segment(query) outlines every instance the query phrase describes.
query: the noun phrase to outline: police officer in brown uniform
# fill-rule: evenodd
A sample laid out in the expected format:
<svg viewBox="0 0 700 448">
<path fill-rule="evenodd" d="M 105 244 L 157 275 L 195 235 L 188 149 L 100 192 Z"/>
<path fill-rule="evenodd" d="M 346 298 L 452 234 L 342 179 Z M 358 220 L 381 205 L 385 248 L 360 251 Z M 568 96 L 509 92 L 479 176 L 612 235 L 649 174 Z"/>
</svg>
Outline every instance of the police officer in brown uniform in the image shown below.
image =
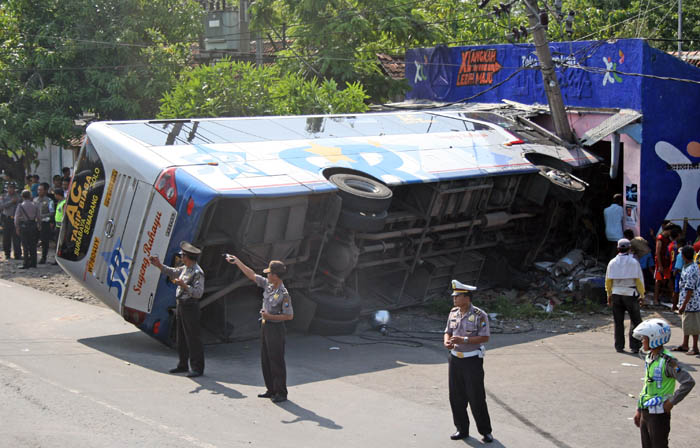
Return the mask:
<svg viewBox="0 0 700 448">
<path fill-rule="evenodd" d="M 452 280 L 453 300 L 455 306 L 450 312 L 444 334 L 444 346 L 450 350 L 449 363 L 449 394 L 453 420 L 457 430 L 450 438 L 456 440 L 467 438 L 469 434 L 469 420 L 466 407 L 471 406 L 472 414 L 476 422 L 478 432 L 483 436 L 482 440 L 488 444 L 493 441 L 491 424 L 486 402 L 484 383 L 483 358 L 485 350 L 483 343 L 488 342 L 490 334 L 488 317 L 485 312 L 471 304 L 471 292 L 478 288 L 463 284 L 456 280 Z"/>
<path fill-rule="evenodd" d="M 237 266 L 247 278 L 256 283 L 263 291 L 263 297 L 262 308 L 260 312 L 262 322 L 261 329 L 261 360 L 263 375 L 267 391 L 257 396 L 261 398 L 270 398 L 275 403 L 287 401 L 285 353 L 285 346 L 286 330 L 284 322 L 293 319 L 293 310 L 289 293 L 283 283 L 282 278 L 286 272 L 286 267 L 283 262 L 275 260 L 271 261 L 263 273 L 267 274 L 267 278 L 258 275 L 235 256 L 227 254 L 226 258 L 228 262 Z"/>
<path fill-rule="evenodd" d="M 176 336 L 179 358 L 178 365 L 168 372 L 177 373 L 187 372 L 187 377 L 198 377 L 204 374 L 204 354 L 200 331 L 200 311 L 199 300 L 202 296 L 204 291 L 204 273 L 197 261 L 201 253 L 200 249 L 183 240 L 180 244 L 183 265 L 176 268 L 170 267 L 162 264 L 157 256 L 151 256 L 150 261 L 152 265 L 158 268 L 177 285 L 176 294 L 176 325 L 177 329 Z"/>
<path fill-rule="evenodd" d="M 14 220 L 16 209 L 20 202 L 20 196 L 16 190 L 16 184 L 10 181 L 7 185 L 7 192 L 0 199 L 0 213 L 2 218 L 3 232 L 3 248 L 8 261 L 10 258 L 12 248 L 14 251 L 14 258 L 17 260 L 22 257 L 22 253 L 20 237 L 16 234 L 15 229 Z"/>
<path fill-rule="evenodd" d="M 32 202 L 32 195 L 30 190 L 23 190 L 21 195 L 23 202 L 17 206 L 14 219 L 16 234 L 21 237 L 22 249 L 24 260 L 23 266 L 19 269 L 37 268 L 37 248 L 38 226 L 40 214 L 39 208 Z"/>
</svg>

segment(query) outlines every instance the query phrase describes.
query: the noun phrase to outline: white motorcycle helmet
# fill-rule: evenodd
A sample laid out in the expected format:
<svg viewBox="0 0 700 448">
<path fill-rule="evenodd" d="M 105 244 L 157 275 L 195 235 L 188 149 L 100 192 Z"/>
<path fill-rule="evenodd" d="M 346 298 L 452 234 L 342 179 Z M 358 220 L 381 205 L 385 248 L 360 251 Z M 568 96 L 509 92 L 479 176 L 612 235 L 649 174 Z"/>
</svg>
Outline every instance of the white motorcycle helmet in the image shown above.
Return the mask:
<svg viewBox="0 0 700 448">
<path fill-rule="evenodd" d="M 665 344 L 671 339 L 671 327 L 665 320 L 658 318 L 653 318 L 642 322 L 633 331 L 633 337 L 639 340 L 642 340 L 644 336 L 649 337 L 649 347 L 653 349 Z"/>
</svg>

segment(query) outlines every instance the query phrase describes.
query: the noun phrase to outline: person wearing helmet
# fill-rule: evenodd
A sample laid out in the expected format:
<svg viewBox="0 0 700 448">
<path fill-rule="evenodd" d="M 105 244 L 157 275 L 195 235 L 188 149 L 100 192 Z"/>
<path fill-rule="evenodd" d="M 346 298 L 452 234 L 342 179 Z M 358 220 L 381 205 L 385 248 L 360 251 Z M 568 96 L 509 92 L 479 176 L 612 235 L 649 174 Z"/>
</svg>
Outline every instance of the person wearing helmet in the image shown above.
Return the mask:
<svg viewBox="0 0 700 448">
<path fill-rule="evenodd" d="M 629 313 L 630 319 L 629 344 L 632 353 L 638 353 L 641 344 L 632 335 L 632 329 L 641 323 L 640 305 L 642 304 L 645 293 L 643 272 L 639 263 L 631 252 L 631 242 L 623 237 L 617 244 L 618 255 L 608 263 L 605 280 L 605 287 L 607 294 L 607 305 L 612 308 L 614 320 L 614 345 L 617 352 L 623 353 L 625 345 L 624 324 L 625 311 Z"/>
<path fill-rule="evenodd" d="M 633 330 L 633 336 L 642 342 L 643 349 L 646 354 L 645 361 L 645 375 L 643 387 L 640 393 L 634 420 L 635 425 L 640 428 L 642 448 L 653 448 L 668 447 L 671 413 L 672 408 L 685 398 L 695 385 L 693 378 L 679 366 L 676 360 L 664 346 L 671 338 L 671 327 L 665 320 L 658 318 L 653 318 L 642 322 Z M 675 391 L 676 380 L 680 383 L 680 387 Z"/>
</svg>

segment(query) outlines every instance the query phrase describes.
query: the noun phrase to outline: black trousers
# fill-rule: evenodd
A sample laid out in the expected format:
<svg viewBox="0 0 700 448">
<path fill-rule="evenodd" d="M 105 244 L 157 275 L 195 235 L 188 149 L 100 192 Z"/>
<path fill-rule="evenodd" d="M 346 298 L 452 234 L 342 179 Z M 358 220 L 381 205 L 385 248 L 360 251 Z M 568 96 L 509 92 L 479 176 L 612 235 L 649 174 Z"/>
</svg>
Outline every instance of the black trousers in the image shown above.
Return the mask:
<svg viewBox="0 0 700 448">
<path fill-rule="evenodd" d="M 20 230 L 20 235 L 23 251 L 24 260 L 23 267 L 37 267 L 37 245 L 38 231 L 35 225 L 33 225 L 28 228 Z"/>
<path fill-rule="evenodd" d="M 200 310 L 198 301 L 194 300 L 183 301 L 177 300 L 176 309 L 176 321 L 177 329 L 176 336 L 179 358 L 178 367 L 186 369 L 190 367 L 192 371 L 203 373 L 205 364 L 204 361 L 204 352 L 200 329 Z"/>
<path fill-rule="evenodd" d="M 616 350 L 621 350 L 625 348 L 624 322 L 625 312 L 628 312 L 630 316 L 630 326 L 628 334 L 629 340 L 629 346 L 631 350 L 638 351 L 641 347 L 641 342 L 633 337 L 633 329 L 642 322 L 638 298 L 631 296 L 625 296 L 612 294 L 612 307 L 614 322 L 614 338 Z"/>
<path fill-rule="evenodd" d="M 267 391 L 273 394 L 279 394 L 285 397 L 287 396 L 286 377 L 285 350 L 286 328 L 284 322 L 274 323 L 264 322 L 261 327 L 261 363 L 264 380 Z"/>
<path fill-rule="evenodd" d="M 641 434 L 642 448 L 668 448 L 668 439 L 670 431 L 671 413 L 655 414 L 651 414 L 648 410 L 644 409 L 640 420 L 640 430 Z"/>
<path fill-rule="evenodd" d="M 2 215 L 3 233 L 3 248 L 7 259 L 10 259 L 11 251 L 12 249 L 14 252 L 14 256 L 16 259 L 22 257 L 21 240 L 19 236 L 17 236 L 14 223 L 14 218 Z"/>
<path fill-rule="evenodd" d="M 461 359 L 450 355 L 449 360 L 449 395 L 454 424 L 458 431 L 468 434 L 470 423 L 466 408 L 471 405 L 471 411 L 476 423 L 478 432 L 483 435 L 490 434 L 492 430 L 489 413 L 487 407 L 484 384 L 483 358 L 476 356 Z"/>
<path fill-rule="evenodd" d="M 41 259 L 45 262 L 49 251 L 49 244 L 52 239 L 51 227 L 49 222 L 41 222 L 40 227 L 39 238 L 41 242 L 42 255 Z"/>
</svg>

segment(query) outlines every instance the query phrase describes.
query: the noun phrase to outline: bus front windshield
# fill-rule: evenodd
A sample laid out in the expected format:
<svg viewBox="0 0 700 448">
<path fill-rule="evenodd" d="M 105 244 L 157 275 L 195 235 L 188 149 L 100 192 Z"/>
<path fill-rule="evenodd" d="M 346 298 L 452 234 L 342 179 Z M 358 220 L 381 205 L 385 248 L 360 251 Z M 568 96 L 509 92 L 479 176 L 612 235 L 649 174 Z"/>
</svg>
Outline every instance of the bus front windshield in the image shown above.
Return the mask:
<svg viewBox="0 0 700 448">
<path fill-rule="evenodd" d="M 60 245 L 57 251 L 58 257 L 71 261 L 80 261 L 87 253 L 94 230 L 105 184 L 105 176 L 103 164 L 92 143 L 88 140 L 82 150 L 76 165 L 74 174 L 69 191 L 66 195 Z"/>
</svg>

